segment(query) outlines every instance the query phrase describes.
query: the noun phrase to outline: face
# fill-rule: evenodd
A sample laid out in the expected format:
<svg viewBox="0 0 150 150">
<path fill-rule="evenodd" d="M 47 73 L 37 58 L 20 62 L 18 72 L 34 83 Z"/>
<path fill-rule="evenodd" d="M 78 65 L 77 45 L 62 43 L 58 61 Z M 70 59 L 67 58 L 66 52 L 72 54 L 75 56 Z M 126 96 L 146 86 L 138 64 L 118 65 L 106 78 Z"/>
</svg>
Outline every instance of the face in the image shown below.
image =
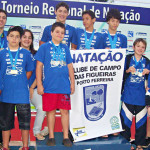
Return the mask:
<svg viewBox="0 0 150 150">
<path fill-rule="evenodd" d="M 110 30 L 115 31 L 116 31 L 119 25 L 120 21 L 118 19 L 112 18 L 108 21 L 109 28 Z"/>
<path fill-rule="evenodd" d="M 142 56 L 145 51 L 146 48 L 144 44 L 142 43 L 144 42 L 139 42 L 134 46 L 133 47 L 134 50 L 136 55 Z"/>
<path fill-rule="evenodd" d="M 20 35 L 18 31 L 14 31 L 10 32 L 10 33 L 7 37 L 7 38 L 9 45 L 10 50 L 11 48 L 16 49 L 19 47 L 20 37 Z"/>
<path fill-rule="evenodd" d="M 32 43 L 32 36 L 30 32 L 24 32 L 26 33 L 22 36 L 21 41 L 21 47 L 22 47 L 29 50 L 30 46 Z"/>
<path fill-rule="evenodd" d="M 0 12 L 0 28 L 4 28 L 5 24 L 6 24 L 7 18 L 5 14 L 6 13 Z"/>
<path fill-rule="evenodd" d="M 52 33 L 51 31 L 52 41 L 55 43 L 53 44 L 58 44 L 62 41 L 64 37 L 65 31 L 64 29 L 60 27 L 56 27 Z"/>
<path fill-rule="evenodd" d="M 87 28 L 88 28 L 92 27 L 93 29 L 93 24 L 95 23 L 96 19 L 94 18 L 93 20 L 89 14 L 84 14 L 82 18 L 84 27 Z"/>
<path fill-rule="evenodd" d="M 56 12 L 56 10 L 55 9 L 56 21 L 58 22 L 65 23 L 66 19 L 68 15 L 68 12 L 66 8 L 64 7 L 59 7 Z"/>
</svg>

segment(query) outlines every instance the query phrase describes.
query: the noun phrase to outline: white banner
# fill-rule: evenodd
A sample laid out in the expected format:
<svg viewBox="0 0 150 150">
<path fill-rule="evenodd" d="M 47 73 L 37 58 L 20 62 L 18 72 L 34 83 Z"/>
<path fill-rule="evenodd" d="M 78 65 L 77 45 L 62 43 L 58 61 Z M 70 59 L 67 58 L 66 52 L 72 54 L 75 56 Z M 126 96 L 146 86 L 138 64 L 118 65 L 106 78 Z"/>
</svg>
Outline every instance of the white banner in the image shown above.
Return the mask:
<svg viewBox="0 0 150 150">
<path fill-rule="evenodd" d="M 122 128 L 120 120 L 119 111 L 121 91 L 123 73 L 124 67 L 124 63 L 126 51 L 125 49 L 115 49 L 111 50 L 103 49 L 105 50 L 99 49 L 101 50 L 80 50 L 70 51 L 73 59 L 73 63 L 75 74 L 75 93 L 71 97 L 71 101 L 70 122 L 70 130 L 73 136 L 75 142 L 89 139 L 97 137 L 104 135 L 118 132 L 122 131 Z"/>
</svg>

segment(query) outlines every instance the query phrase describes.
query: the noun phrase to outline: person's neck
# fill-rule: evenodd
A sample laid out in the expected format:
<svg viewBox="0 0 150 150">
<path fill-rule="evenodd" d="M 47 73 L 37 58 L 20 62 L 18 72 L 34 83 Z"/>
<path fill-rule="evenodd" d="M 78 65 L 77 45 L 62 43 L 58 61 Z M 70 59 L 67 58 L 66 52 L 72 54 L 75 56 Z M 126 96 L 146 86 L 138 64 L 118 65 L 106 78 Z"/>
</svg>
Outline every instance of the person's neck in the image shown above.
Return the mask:
<svg viewBox="0 0 150 150">
<path fill-rule="evenodd" d="M 89 32 L 93 32 L 94 27 L 92 26 L 84 29 Z"/>
<path fill-rule="evenodd" d="M 56 45 L 59 45 L 60 43 L 60 42 L 53 39 L 52 38 L 52 42 Z"/>
<path fill-rule="evenodd" d="M 136 61 L 139 61 L 142 57 L 142 55 L 134 54 L 134 55 L 136 59 Z"/>
<path fill-rule="evenodd" d="M 117 30 L 113 30 L 109 28 L 108 30 L 110 34 L 116 34 Z"/>
<path fill-rule="evenodd" d="M 64 24 L 65 24 L 65 21 L 62 22 L 56 19 L 56 22 L 60 22 Z"/>
<path fill-rule="evenodd" d="M 13 51 L 13 50 L 17 50 L 19 47 L 20 46 L 15 47 L 8 45 L 9 49 Z"/>
<path fill-rule="evenodd" d="M 5 28 L 0 28 L 0 35 L 3 33 L 4 29 Z"/>
</svg>

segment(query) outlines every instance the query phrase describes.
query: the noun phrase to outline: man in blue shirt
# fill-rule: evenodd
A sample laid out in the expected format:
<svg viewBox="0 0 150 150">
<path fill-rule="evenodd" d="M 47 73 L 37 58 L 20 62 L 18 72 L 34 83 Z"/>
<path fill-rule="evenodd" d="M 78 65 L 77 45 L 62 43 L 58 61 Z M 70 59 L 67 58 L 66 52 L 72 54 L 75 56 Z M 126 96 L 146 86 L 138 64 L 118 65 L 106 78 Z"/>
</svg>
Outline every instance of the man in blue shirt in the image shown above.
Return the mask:
<svg viewBox="0 0 150 150">
<path fill-rule="evenodd" d="M 88 11 L 84 11 L 82 14 L 83 26 L 84 24 L 85 29 L 79 28 L 76 29 L 76 34 L 77 38 L 75 39 L 74 39 L 73 43 L 77 43 L 77 47 L 76 45 L 72 45 L 72 49 L 82 50 L 87 49 L 102 49 L 103 47 L 103 41 L 102 34 L 98 32 L 94 29 L 94 24 L 96 20 L 96 18 L 94 12 L 90 10 L 86 10 Z"/>
<path fill-rule="evenodd" d="M 75 32 L 75 28 L 67 24 L 66 23 L 66 19 L 69 13 L 69 7 L 65 2 L 61 2 L 57 4 L 56 7 L 55 11 L 56 17 L 56 22 L 60 22 L 64 24 L 65 24 L 65 35 L 63 40 L 62 43 L 68 45 L 69 48 L 70 46 L 70 42 L 71 44 L 73 40 L 74 41 L 73 39 L 76 38 Z M 40 46 L 42 44 L 48 42 L 52 40 L 51 31 L 51 29 L 52 25 L 48 25 L 50 26 L 46 26 L 41 34 L 41 39 L 39 43 Z M 73 43 L 74 44 L 76 45 L 76 43 Z"/>
<path fill-rule="evenodd" d="M 108 12 L 106 20 L 107 21 L 109 28 L 108 26 L 108 30 L 107 32 L 103 34 L 103 42 L 104 48 L 110 49 L 121 48 L 127 48 L 127 37 L 124 35 L 120 33 L 117 33 L 117 29 L 119 25 L 121 20 L 121 16 L 119 11 L 116 9 L 112 9 Z"/>
</svg>

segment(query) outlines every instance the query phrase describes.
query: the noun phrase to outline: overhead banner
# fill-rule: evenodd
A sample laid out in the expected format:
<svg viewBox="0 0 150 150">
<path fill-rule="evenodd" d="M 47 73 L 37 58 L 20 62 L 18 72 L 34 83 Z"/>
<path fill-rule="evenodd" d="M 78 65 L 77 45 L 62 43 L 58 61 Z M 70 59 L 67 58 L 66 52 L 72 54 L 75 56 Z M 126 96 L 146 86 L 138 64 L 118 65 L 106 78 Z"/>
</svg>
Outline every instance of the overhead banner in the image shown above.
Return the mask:
<svg viewBox="0 0 150 150">
<path fill-rule="evenodd" d="M 75 93 L 71 97 L 71 101 L 70 122 L 70 130 L 73 136 L 75 142 L 81 141 L 97 137 L 104 135 L 118 132 L 122 131 L 122 127 L 120 119 L 119 112 L 120 101 L 122 81 L 126 51 L 125 49 L 112 49 L 110 50 L 103 49 L 99 50 L 80 50 L 70 51 L 73 59 L 73 64 L 75 75 Z"/>
</svg>

